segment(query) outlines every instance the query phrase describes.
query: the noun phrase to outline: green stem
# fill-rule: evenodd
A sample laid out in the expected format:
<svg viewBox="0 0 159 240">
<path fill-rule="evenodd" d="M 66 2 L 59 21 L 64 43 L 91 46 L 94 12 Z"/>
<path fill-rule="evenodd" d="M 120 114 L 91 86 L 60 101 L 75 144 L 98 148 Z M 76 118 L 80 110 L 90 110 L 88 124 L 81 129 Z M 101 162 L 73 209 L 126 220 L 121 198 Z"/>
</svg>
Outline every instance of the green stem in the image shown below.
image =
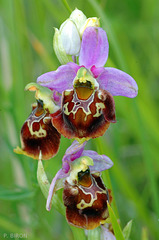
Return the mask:
<svg viewBox="0 0 159 240">
<path fill-rule="evenodd" d="M 88 230 L 88 240 L 100 240 L 101 238 L 101 231 L 100 227 L 98 227 L 92 230 Z"/>
<path fill-rule="evenodd" d="M 71 228 L 74 239 L 75 240 L 86 240 L 86 236 L 84 230 L 79 228 L 73 227 L 75 226 L 70 226 L 70 228 Z"/>
<path fill-rule="evenodd" d="M 72 11 L 72 10 L 69 5 L 67 1 L 68 0 L 62 0 L 63 3 L 66 8 L 69 12 L 70 14 Z"/>
</svg>

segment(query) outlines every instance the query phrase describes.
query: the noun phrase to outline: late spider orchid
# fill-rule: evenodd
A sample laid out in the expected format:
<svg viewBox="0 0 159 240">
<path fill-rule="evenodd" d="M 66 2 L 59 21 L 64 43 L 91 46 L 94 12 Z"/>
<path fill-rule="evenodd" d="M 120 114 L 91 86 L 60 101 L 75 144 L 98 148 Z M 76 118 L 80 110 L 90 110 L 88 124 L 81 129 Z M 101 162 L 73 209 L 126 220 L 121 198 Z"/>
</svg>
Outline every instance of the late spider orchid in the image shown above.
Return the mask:
<svg viewBox="0 0 159 240">
<path fill-rule="evenodd" d="M 68 222 L 73 225 L 81 228 L 92 229 L 96 227 L 105 222 L 108 216 L 107 201 L 109 201 L 109 194 L 100 176 L 100 172 L 104 170 L 109 169 L 113 164 L 111 160 L 105 155 L 100 155 L 94 151 L 88 150 L 84 150 L 85 142 L 79 145 L 78 141 L 74 141 L 70 147 L 67 150 L 62 160 L 63 162 L 62 169 L 59 170 L 54 178 L 51 183 L 46 208 L 50 210 L 52 198 L 55 192 L 60 188 L 64 188 L 63 195 L 63 200 L 66 207 L 66 217 Z"/>
<path fill-rule="evenodd" d="M 51 119 L 49 114 L 54 112 L 60 108 L 54 103 L 53 93 L 50 89 L 43 87 L 35 83 L 31 83 L 26 86 L 25 90 L 34 91 L 36 92 L 35 97 L 38 102 L 32 105 L 32 112 L 23 125 L 21 129 L 21 133 L 20 137 L 21 143 L 21 148 L 18 147 L 13 151 L 19 154 L 23 154 L 35 159 L 39 159 L 39 154 L 41 154 L 42 159 L 45 160 L 49 159 L 54 156 L 57 152 L 59 148 L 60 140 L 61 136 L 58 132 L 53 126 L 51 122 Z"/>
<path fill-rule="evenodd" d="M 79 55 L 79 66 L 75 63 L 71 62 L 61 66 L 55 71 L 46 73 L 37 78 L 37 82 L 43 86 L 62 94 L 61 109 L 54 114 L 52 114 L 52 122 L 56 129 L 67 138 L 75 138 L 79 140 L 84 139 L 95 138 L 103 135 L 106 130 L 109 126 L 111 122 L 115 122 L 115 106 L 113 96 L 117 96 L 119 95 L 132 98 L 137 95 L 138 89 L 136 82 L 131 76 L 122 71 L 115 68 L 104 67 L 108 57 L 108 51 L 109 47 L 106 33 L 102 28 L 96 27 L 87 27 L 83 34 L 80 52 Z"/>
</svg>

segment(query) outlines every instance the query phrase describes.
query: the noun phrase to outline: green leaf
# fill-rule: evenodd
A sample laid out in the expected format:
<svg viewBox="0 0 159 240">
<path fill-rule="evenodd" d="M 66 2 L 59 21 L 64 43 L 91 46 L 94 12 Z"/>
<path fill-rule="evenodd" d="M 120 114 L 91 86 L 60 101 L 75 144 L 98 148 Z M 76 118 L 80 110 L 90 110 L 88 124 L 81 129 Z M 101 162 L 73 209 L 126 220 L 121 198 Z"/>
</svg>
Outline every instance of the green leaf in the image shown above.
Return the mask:
<svg viewBox="0 0 159 240">
<path fill-rule="evenodd" d="M 148 229 L 145 227 L 143 227 L 142 230 L 142 235 L 141 239 L 144 240 L 149 240 L 148 233 Z"/>
<path fill-rule="evenodd" d="M 110 205 L 109 204 L 108 202 L 108 207 L 109 213 L 113 228 L 115 234 L 116 240 L 125 240 L 120 226 L 112 209 Z"/>
<path fill-rule="evenodd" d="M 68 0 L 62 0 L 62 1 L 69 13 L 73 12 L 72 11 L 72 10 L 69 5 L 67 1 Z"/>
<path fill-rule="evenodd" d="M 41 160 L 38 161 L 37 175 L 37 179 L 42 192 L 45 198 L 47 199 L 49 191 L 50 185 L 50 183 L 49 182 L 46 174 Z M 59 199 L 58 195 L 55 193 L 53 197 L 52 202 L 53 208 L 54 208 L 63 215 L 65 215 L 65 208 L 61 200 L 62 199 Z"/>
<path fill-rule="evenodd" d="M 18 201 L 23 200 L 28 198 L 32 198 L 34 195 L 34 191 L 30 191 L 30 190 L 18 187 L 18 188 L 13 189 L 9 189 L 1 187 L 0 188 L 0 200 Z"/>
<path fill-rule="evenodd" d="M 123 230 L 123 235 L 125 239 L 126 240 L 128 240 L 131 232 L 132 224 L 132 220 L 130 220 L 126 225 Z"/>
</svg>

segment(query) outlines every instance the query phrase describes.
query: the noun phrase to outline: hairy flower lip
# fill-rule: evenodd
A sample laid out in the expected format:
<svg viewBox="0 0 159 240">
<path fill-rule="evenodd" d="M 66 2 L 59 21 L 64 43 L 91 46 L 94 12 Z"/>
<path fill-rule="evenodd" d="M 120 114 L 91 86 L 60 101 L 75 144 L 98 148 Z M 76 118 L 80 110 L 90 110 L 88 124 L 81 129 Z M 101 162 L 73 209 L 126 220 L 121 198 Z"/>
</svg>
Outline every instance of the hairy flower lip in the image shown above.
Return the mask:
<svg viewBox="0 0 159 240">
<path fill-rule="evenodd" d="M 59 147 L 61 135 L 54 127 L 51 122 L 51 117 L 48 115 L 57 111 L 60 107 L 54 103 L 53 92 L 48 88 L 40 85 L 36 83 L 30 83 L 26 85 L 25 90 L 27 90 L 35 92 L 35 96 L 37 103 L 32 104 L 32 111 L 31 113 L 24 123 L 21 129 L 20 139 L 21 143 L 21 148 L 17 147 L 14 151 L 18 154 L 22 154 L 38 160 L 40 155 L 43 160 L 47 160 L 51 158 L 57 154 Z"/>
<path fill-rule="evenodd" d="M 13 151 L 18 154 L 22 154 L 38 160 L 40 155 L 42 160 L 47 160 L 51 158 L 57 154 L 59 147 L 61 135 L 58 132 L 52 125 L 48 110 L 43 108 L 43 101 L 39 99 L 38 99 L 36 104 L 32 104 L 32 112 L 24 123 L 21 129 L 21 133 L 20 137 L 21 143 L 21 147 L 22 148 L 18 147 Z"/>
<path fill-rule="evenodd" d="M 108 128 L 111 122 L 116 122 L 115 113 L 115 105 L 113 97 L 108 91 L 102 90 L 98 90 L 91 93 L 92 90 L 88 89 L 77 88 L 77 89 L 70 91 L 64 91 L 63 95 L 61 103 L 62 103 L 62 109 L 55 113 L 56 114 L 51 114 L 53 126 L 65 137 L 69 138 L 73 138 L 80 139 L 87 138 L 87 140 L 91 138 L 95 138 L 103 135 Z M 83 89 L 83 94 L 82 92 Z"/>
<path fill-rule="evenodd" d="M 103 182 L 102 181 L 101 177 L 95 174 L 89 174 L 90 177 L 85 181 L 90 184 L 83 186 L 79 183 L 79 182 L 74 185 L 70 185 L 66 178 L 64 182 L 63 200 L 66 208 L 66 216 L 68 223 L 74 226 L 81 228 L 89 229 L 93 229 L 97 227 L 102 223 L 106 223 L 105 222 L 109 215 L 107 206 L 108 198 L 108 191 Z"/>
</svg>

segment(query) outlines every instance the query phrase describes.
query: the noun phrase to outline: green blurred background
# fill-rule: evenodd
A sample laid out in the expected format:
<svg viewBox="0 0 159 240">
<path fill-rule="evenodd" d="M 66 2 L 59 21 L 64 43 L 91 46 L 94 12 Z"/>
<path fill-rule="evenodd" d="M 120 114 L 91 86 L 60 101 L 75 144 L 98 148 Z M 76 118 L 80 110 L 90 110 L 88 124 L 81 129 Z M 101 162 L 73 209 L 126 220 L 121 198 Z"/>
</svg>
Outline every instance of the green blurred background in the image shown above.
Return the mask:
<svg viewBox="0 0 159 240">
<path fill-rule="evenodd" d="M 159 1 L 155 0 L 113 0 L 82 0 L 78 1 L 69 0 L 68 4 L 73 11 L 76 7 L 84 12 L 87 17 L 100 17 L 101 26 L 106 30 L 110 46 L 109 57 L 106 66 L 112 66 L 127 72 L 135 79 L 139 87 L 139 95 L 134 99 L 123 97 L 115 97 L 117 124 L 112 124 L 105 135 L 97 140 L 89 141 L 87 147 L 108 155 L 113 160 L 114 165 L 109 171 L 114 196 L 113 207 L 123 228 L 128 221 L 133 219 L 132 231 L 130 236 L 130 240 L 138 240 L 159 239 L 159 129 L 158 125 L 159 113 L 158 109 L 159 99 L 158 89 L 159 83 Z M 47 239 L 52 240 L 68 240 L 73 239 L 71 231 L 64 217 L 53 209 L 49 213 L 45 209 L 46 201 L 39 188 L 36 177 L 37 161 L 13 153 L 13 148 L 20 144 L 19 138 L 21 126 L 31 112 L 31 104 L 34 100 L 33 93 L 24 92 L 24 88 L 27 83 L 35 81 L 38 76 L 48 71 L 55 70 L 60 65 L 52 49 L 52 40 L 54 31 L 53 27 L 59 28 L 60 24 L 68 18 L 70 14 L 64 1 L 56 0 L 0 0 L 0 7 L 0 127 L 0 231 L 0 239 L 16 239 L 43 240 Z M 65 151 L 70 144 L 69 140 L 63 138 L 58 155 L 53 159 L 45 162 L 44 166 L 50 181 L 61 166 L 61 160 Z M 108 173 L 104 173 L 103 177 L 106 184 L 110 187 L 108 180 Z M 114 208 L 116 203 L 118 211 Z M 16 232 L 22 234 L 16 236 Z"/>
</svg>

